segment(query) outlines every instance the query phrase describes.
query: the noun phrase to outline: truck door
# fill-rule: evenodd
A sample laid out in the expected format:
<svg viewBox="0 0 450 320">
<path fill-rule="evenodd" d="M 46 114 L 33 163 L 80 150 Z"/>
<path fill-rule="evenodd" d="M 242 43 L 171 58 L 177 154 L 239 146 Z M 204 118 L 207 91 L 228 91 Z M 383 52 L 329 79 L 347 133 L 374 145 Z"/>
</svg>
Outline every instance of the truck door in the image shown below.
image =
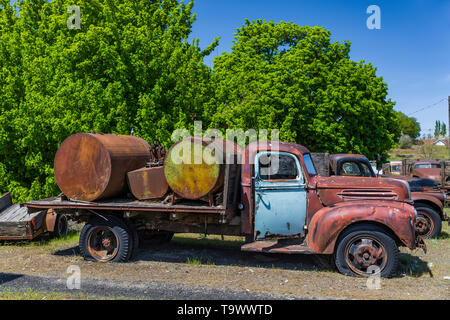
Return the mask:
<svg viewBox="0 0 450 320">
<path fill-rule="evenodd" d="M 279 152 L 261 152 L 256 155 L 255 160 L 254 188 L 255 192 L 255 239 L 276 238 L 281 238 L 304 235 L 304 226 L 306 219 L 307 202 L 305 184 L 305 179 L 298 159 L 293 155 L 289 153 Z"/>
</svg>

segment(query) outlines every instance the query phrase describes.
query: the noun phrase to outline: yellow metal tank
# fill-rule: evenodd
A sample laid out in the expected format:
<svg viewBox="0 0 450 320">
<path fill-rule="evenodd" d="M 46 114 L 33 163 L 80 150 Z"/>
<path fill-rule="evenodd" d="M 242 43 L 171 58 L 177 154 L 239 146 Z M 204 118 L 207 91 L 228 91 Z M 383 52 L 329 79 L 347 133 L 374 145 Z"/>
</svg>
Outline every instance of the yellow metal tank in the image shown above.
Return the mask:
<svg viewBox="0 0 450 320">
<path fill-rule="evenodd" d="M 199 137 L 191 137 L 179 141 L 170 148 L 165 159 L 164 166 L 164 172 L 167 182 L 172 190 L 181 197 L 187 199 L 195 200 L 217 192 L 224 185 L 224 175 L 226 159 L 231 155 L 239 152 L 238 146 L 229 141 L 220 139 L 206 139 Z"/>
</svg>

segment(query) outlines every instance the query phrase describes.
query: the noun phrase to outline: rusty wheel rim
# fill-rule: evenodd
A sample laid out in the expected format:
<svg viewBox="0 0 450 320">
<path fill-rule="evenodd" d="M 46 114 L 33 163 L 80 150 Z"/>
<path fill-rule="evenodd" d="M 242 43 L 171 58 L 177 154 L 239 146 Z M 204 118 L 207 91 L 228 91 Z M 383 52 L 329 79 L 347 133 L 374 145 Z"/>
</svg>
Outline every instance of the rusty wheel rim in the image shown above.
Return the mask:
<svg viewBox="0 0 450 320">
<path fill-rule="evenodd" d="M 427 212 L 423 211 L 418 211 L 416 219 L 416 225 L 415 223 L 416 232 L 417 230 L 419 236 L 423 236 L 426 237 L 430 235 L 433 231 L 434 229 L 434 225 L 433 221 Z"/>
<path fill-rule="evenodd" d="M 109 261 L 115 258 L 118 252 L 119 247 L 118 244 L 119 242 L 117 237 L 114 232 L 111 228 L 104 226 L 106 227 L 96 227 L 91 233 L 88 239 L 88 250 L 92 257 L 98 261 L 104 262 Z"/>
<path fill-rule="evenodd" d="M 376 273 L 381 273 L 388 261 L 387 252 L 385 248 L 378 239 L 368 235 L 360 235 L 351 239 L 348 243 L 345 249 L 345 256 L 346 262 L 350 269 L 358 275 L 367 276 Z M 368 268 L 372 266 L 378 267 L 375 273 Z"/>
</svg>

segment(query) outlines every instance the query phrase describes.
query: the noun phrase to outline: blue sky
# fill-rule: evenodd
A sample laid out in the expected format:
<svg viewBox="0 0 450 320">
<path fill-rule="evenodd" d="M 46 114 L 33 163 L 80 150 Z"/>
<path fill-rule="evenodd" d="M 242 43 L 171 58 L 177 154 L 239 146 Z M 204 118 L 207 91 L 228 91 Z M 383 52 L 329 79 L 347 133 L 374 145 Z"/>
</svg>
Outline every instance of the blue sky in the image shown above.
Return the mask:
<svg viewBox="0 0 450 320">
<path fill-rule="evenodd" d="M 417 110 L 435 103 L 450 95 L 450 0 L 393 0 L 389 1 L 341 0 L 280 0 L 276 1 L 260 0 L 229 0 L 225 1 L 209 0 L 194 0 L 194 11 L 197 15 L 197 20 L 194 24 L 192 36 L 200 39 L 200 47 L 205 48 L 217 35 L 221 37 L 219 46 L 210 57 L 206 58 L 205 63 L 211 67 L 214 55 L 230 51 L 236 29 L 243 25 L 245 17 L 251 20 L 262 19 L 277 21 L 290 21 L 300 25 L 323 26 L 331 31 L 333 41 L 341 42 L 348 40 L 352 43 L 351 58 L 356 61 L 365 60 L 378 68 L 377 75 L 383 77 L 389 88 L 389 98 L 397 102 L 395 109 L 409 115 Z M 433 131 L 435 120 L 448 121 L 448 101 L 443 101 L 435 106 L 413 114 L 421 124 L 423 135 Z M 381 10 L 381 30 L 369 30 L 366 26 L 366 20 L 370 15 L 365 12 L 370 5 L 378 5 Z"/>
</svg>

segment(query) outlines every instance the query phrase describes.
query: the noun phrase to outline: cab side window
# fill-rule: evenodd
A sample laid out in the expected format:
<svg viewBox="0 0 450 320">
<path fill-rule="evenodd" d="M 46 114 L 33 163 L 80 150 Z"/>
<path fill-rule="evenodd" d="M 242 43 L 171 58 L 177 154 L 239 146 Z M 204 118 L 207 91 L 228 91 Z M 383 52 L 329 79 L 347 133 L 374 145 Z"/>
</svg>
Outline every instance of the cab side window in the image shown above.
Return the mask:
<svg viewBox="0 0 450 320">
<path fill-rule="evenodd" d="M 299 171 L 295 160 L 293 156 L 280 154 L 273 154 L 267 153 L 260 156 L 259 161 L 259 175 L 261 179 L 266 180 L 296 180 L 299 176 Z"/>
<path fill-rule="evenodd" d="M 353 162 L 343 162 L 342 164 L 341 175 L 346 176 L 362 176 L 361 170 L 360 169 L 357 163 Z"/>
</svg>

